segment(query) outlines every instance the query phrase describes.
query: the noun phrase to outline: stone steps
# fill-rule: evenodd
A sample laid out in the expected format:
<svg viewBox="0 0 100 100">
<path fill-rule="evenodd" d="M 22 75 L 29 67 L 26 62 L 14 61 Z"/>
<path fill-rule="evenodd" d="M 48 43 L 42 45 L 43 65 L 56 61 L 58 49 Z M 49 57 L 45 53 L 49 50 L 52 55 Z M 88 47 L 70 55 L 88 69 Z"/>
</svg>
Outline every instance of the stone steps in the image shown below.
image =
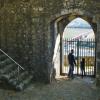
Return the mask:
<svg viewBox="0 0 100 100">
<path fill-rule="evenodd" d="M 29 71 L 23 70 L 21 69 L 18 74 L 18 65 L 17 65 L 7 57 L 3 54 L 1 52 L 0 54 L 0 81 L 4 82 L 5 83 L 9 86 L 17 90 L 21 90 L 20 91 L 24 89 L 32 82 L 33 76 L 33 75 L 28 72 Z"/>
<path fill-rule="evenodd" d="M 33 78 L 33 77 L 34 76 L 30 75 L 23 80 L 24 81 L 19 82 L 19 84 L 17 84 L 16 89 L 16 90 L 20 90 L 20 91 L 24 89 L 24 88 L 28 86 L 28 84 L 30 84 Z"/>
<path fill-rule="evenodd" d="M 4 66 L 13 62 L 8 58 L 7 58 L 2 61 L 0 61 L 0 68 L 5 67 L 7 66 Z"/>
<path fill-rule="evenodd" d="M 0 69 L 0 72 L 1 74 L 8 73 L 14 69 L 18 67 L 13 67 L 17 65 L 10 63 L 12 64 L 7 65 L 4 67 Z"/>
<path fill-rule="evenodd" d="M 21 72 L 20 76 L 17 76 L 17 78 L 13 77 L 9 79 L 9 81 L 8 81 L 10 84 L 14 85 L 14 86 L 17 85 L 19 82 L 22 81 L 26 76 L 28 72 L 27 71 Z M 18 80 L 17 82 L 16 80 Z M 17 79 L 17 78 L 19 78 Z"/>
<path fill-rule="evenodd" d="M 7 58 L 6 57 L 4 54 L 1 54 L 0 57 L 0 61 L 2 61 Z"/>
</svg>

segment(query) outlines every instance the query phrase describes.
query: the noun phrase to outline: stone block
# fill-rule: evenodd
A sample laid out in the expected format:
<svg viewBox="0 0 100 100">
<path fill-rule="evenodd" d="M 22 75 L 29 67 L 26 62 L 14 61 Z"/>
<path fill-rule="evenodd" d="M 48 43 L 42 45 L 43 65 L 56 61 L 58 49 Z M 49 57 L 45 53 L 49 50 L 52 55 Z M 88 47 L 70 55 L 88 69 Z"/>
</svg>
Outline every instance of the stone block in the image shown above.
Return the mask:
<svg viewBox="0 0 100 100">
<path fill-rule="evenodd" d="M 97 78 L 96 81 L 96 85 L 99 89 L 100 87 L 100 78 Z"/>
</svg>

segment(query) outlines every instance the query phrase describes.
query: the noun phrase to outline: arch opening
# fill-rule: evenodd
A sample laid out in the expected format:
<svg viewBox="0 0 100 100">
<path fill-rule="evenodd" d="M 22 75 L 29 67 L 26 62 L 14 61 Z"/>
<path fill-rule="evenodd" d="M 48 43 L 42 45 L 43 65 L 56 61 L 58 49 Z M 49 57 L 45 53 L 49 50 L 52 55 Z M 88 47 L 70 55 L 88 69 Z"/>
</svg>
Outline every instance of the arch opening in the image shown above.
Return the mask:
<svg viewBox="0 0 100 100">
<path fill-rule="evenodd" d="M 62 73 L 67 74 L 69 73 L 68 55 L 71 51 L 73 48 L 74 52 L 75 60 L 77 64 L 75 68 L 74 66 L 74 70 L 73 73 L 77 75 L 81 75 L 82 74 L 80 65 L 81 65 L 80 63 L 82 58 L 86 59 L 85 60 L 85 73 L 84 71 L 85 76 L 95 76 L 96 72 L 95 74 L 96 69 L 95 62 L 95 35 L 93 30 L 90 24 L 86 21 L 81 18 L 77 17 L 79 18 L 76 18 L 69 23 L 65 28 L 63 33 L 62 42 L 62 62 L 63 60 L 62 65 Z"/>
<path fill-rule="evenodd" d="M 63 39 L 64 35 L 64 31 L 66 30 L 66 26 L 68 26 L 71 22 L 72 21 L 77 19 L 81 19 L 80 20 L 85 22 L 88 26 L 87 31 L 89 27 L 90 30 L 91 28 L 91 32 L 94 34 L 90 35 L 90 36 L 88 35 L 87 39 L 91 36 L 91 37 L 94 36 L 94 39 L 93 39 L 95 42 L 96 27 L 96 23 L 93 22 L 93 18 L 88 16 L 82 15 L 74 15 L 74 16 L 71 14 L 67 14 L 69 15 L 65 15 L 61 16 L 58 18 L 54 20 L 53 19 L 52 26 L 53 24 L 53 29 L 50 30 L 53 30 L 52 35 L 53 39 L 52 37 L 52 43 L 54 46 L 54 50 L 55 52 L 55 44 L 56 46 L 57 37 L 59 37 L 59 44 L 58 42 L 59 46 L 58 45 L 59 49 L 56 48 L 57 49 L 56 51 L 59 51 L 58 55 L 57 52 L 55 53 L 56 52 L 52 53 L 54 54 L 53 57 L 55 54 L 59 56 L 58 57 L 56 60 L 56 64 L 54 61 L 54 67 L 56 71 L 56 76 L 67 74 L 63 72 L 64 68 L 63 70 L 64 62 L 64 48 L 63 41 L 64 37 Z M 76 25 L 76 29 L 78 26 L 79 25 Z M 84 29 L 86 26 L 83 25 Z M 83 36 L 82 33 L 81 35 Z M 96 68 L 96 63 L 95 66 Z M 94 73 L 96 73 L 95 71 Z M 96 61 L 96 58 L 95 59 Z"/>
</svg>

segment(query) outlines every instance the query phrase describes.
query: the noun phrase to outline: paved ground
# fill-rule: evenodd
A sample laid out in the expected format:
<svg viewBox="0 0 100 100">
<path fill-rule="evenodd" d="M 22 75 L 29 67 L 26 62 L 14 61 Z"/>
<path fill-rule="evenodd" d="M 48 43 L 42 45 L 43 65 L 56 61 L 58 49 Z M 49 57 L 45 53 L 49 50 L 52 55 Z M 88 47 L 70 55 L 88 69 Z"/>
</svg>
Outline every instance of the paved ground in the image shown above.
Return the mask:
<svg viewBox="0 0 100 100">
<path fill-rule="evenodd" d="M 100 100 L 100 89 L 97 89 L 95 86 L 94 79 L 86 78 L 82 79 L 79 77 L 77 77 L 74 79 L 73 80 L 65 78 L 66 77 L 62 77 L 60 78 L 56 81 L 51 84 L 46 85 L 38 83 L 37 84 L 33 84 L 25 90 L 21 92 L 17 92 L 10 90 L 6 88 L 6 89 L 1 88 L 0 91 L 0 100 Z"/>
</svg>

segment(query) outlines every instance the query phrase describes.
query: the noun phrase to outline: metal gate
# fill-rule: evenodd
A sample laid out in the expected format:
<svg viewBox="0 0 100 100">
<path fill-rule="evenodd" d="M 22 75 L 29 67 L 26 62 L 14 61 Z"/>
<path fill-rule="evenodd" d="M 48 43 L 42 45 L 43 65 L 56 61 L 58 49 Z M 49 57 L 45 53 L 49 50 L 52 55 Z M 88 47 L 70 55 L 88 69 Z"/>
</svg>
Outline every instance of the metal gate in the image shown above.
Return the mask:
<svg viewBox="0 0 100 100">
<path fill-rule="evenodd" d="M 95 40 L 91 39 L 85 40 L 84 41 L 78 40 L 74 40 L 66 39 L 63 41 L 64 45 L 64 58 L 63 62 L 64 60 L 63 66 L 64 64 L 63 69 L 63 73 L 68 74 L 69 68 L 68 61 L 67 57 L 69 53 L 71 50 L 72 49 L 74 50 L 74 54 L 77 65 L 74 67 L 74 74 L 78 75 L 82 75 L 81 74 L 80 62 L 82 58 L 85 58 L 85 72 L 86 76 L 95 76 L 96 69 L 95 60 L 96 60 L 95 53 Z"/>
</svg>

